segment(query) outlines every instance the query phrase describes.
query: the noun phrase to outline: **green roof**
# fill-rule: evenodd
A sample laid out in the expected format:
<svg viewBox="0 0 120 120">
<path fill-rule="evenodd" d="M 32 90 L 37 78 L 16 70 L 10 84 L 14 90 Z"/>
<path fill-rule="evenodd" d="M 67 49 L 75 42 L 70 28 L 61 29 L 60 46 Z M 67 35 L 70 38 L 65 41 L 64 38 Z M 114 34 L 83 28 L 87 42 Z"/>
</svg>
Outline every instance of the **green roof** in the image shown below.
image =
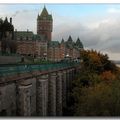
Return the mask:
<svg viewBox="0 0 120 120">
<path fill-rule="evenodd" d="M 72 43 L 73 41 L 71 36 L 70 35 L 67 42 L 69 43 Z"/>
<path fill-rule="evenodd" d="M 22 38 L 20 37 L 24 38 L 29 37 L 27 38 L 32 38 L 32 40 L 40 40 L 40 41 L 44 40 L 44 36 L 35 34 L 34 35 L 32 31 L 15 31 L 14 34 L 15 32 L 14 36 L 15 34 L 15 38 Z"/>
<path fill-rule="evenodd" d="M 48 12 L 45 6 L 44 7 L 42 11 L 40 16 L 48 16 Z"/>
<path fill-rule="evenodd" d="M 61 43 L 64 44 L 64 40 L 63 37 Z"/>
<path fill-rule="evenodd" d="M 60 43 L 57 41 L 50 41 L 48 44 L 49 47 L 59 47 Z"/>
<path fill-rule="evenodd" d="M 45 16 L 47 20 L 53 20 L 52 17 L 52 15 L 50 14 L 48 14 L 48 12 L 46 8 L 47 7 L 44 7 L 40 15 L 40 17 L 38 14 L 38 19 L 43 20 L 44 20 L 44 18 Z"/>
<path fill-rule="evenodd" d="M 79 48 L 83 48 L 83 45 L 79 38 L 78 38 L 76 42 L 76 46 Z"/>
<path fill-rule="evenodd" d="M 15 37 L 31 37 L 32 39 L 33 33 L 32 31 L 31 31 L 15 31 Z"/>
<path fill-rule="evenodd" d="M 40 35 L 34 34 L 32 37 L 33 40 L 41 40 L 41 39 Z"/>
<path fill-rule="evenodd" d="M 70 48 L 70 49 L 74 48 L 74 43 L 71 36 L 69 36 L 68 40 L 66 42 L 66 47 Z"/>
<path fill-rule="evenodd" d="M 34 34 L 32 38 L 34 40 L 36 40 L 45 41 L 44 36 L 40 35 Z"/>
</svg>

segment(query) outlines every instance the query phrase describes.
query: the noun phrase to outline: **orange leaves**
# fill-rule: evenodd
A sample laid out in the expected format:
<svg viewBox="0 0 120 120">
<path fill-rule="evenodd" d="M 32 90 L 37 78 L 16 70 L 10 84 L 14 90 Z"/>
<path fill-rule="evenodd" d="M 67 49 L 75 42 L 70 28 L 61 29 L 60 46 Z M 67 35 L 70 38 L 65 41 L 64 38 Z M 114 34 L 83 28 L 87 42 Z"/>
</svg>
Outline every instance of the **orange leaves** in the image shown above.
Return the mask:
<svg viewBox="0 0 120 120">
<path fill-rule="evenodd" d="M 109 70 L 113 72 L 116 72 L 117 71 L 116 66 L 115 64 L 110 61 L 108 55 L 106 54 L 101 53 L 96 51 L 97 50 L 82 50 L 80 54 L 81 54 L 81 58 L 83 61 L 83 63 L 82 63 L 85 69 L 90 69 L 88 70 L 95 71 L 97 73 L 101 73 L 105 71 L 109 71 Z"/>
<path fill-rule="evenodd" d="M 99 55 L 98 56 L 97 52 L 91 51 L 93 52 L 89 53 L 89 56 L 88 54 L 90 62 L 96 64 L 97 65 L 101 65 L 101 61 Z"/>
<path fill-rule="evenodd" d="M 108 81 L 115 80 L 116 77 L 115 76 L 111 71 L 106 71 L 102 73 L 101 76 L 102 80 Z"/>
<path fill-rule="evenodd" d="M 86 61 L 92 63 L 97 64 L 101 64 L 101 58 L 99 53 L 96 52 L 98 51 L 90 50 L 83 50 L 85 51 L 81 51 L 81 58 L 82 56 L 83 60 L 88 60 Z"/>
</svg>

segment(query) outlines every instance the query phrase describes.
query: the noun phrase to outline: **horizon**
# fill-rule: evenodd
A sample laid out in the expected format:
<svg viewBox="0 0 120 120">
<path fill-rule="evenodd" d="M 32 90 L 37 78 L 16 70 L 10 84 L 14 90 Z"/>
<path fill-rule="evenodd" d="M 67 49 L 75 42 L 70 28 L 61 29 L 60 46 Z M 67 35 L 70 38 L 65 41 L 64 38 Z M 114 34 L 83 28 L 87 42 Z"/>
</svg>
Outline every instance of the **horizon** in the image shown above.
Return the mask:
<svg viewBox="0 0 120 120">
<path fill-rule="evenodd" d="M 108 54 L 110 60 L 120 60 L 120 52 L 119 54 L 120 48 L 119 49 L 120 40 L 119 42 L 120 37 L 119 33 L 120 27 L 119 28 L 120 16 L 120 4 L 117 5 L 111 4 L 63 4 L 45 4 L 49 14 L 52 14 L 53 20 L 53 27 L 52 40 L 55 41 L 60 41 L 63 39 L 62 38 L 66 41 L 68 38 L 70 34 L 75 42 L 76 41 L 78 37 L 79 37 L 83 44 L 85 49 L 95 49 L 100 52 Z M 11 17 L 13 18 L 13 22 L 14 28 L 18 31 L 25 31 L 28 29 L 34 33 L 36 33 L 36 24 L 38 12 L 40 14 L 44 6 L 44 4 L 13 4 L 1 5 L 0 3 L 0 16 L 4 19 L 7 15 L 8 19 Z"/>
</svg>

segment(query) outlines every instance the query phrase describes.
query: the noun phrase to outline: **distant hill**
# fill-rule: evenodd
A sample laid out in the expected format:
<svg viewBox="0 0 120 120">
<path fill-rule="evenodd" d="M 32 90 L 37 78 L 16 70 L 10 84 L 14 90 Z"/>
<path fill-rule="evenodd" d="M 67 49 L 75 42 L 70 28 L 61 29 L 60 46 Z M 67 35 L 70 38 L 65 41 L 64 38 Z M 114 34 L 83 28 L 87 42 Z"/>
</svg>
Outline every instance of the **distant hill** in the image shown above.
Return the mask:
<svg viewBox="0 0 120 120">
<path fill-rule="evenodd" d="M 110 60 L 116 64 L 120 64 L 120 60 Z"/>
</svg>

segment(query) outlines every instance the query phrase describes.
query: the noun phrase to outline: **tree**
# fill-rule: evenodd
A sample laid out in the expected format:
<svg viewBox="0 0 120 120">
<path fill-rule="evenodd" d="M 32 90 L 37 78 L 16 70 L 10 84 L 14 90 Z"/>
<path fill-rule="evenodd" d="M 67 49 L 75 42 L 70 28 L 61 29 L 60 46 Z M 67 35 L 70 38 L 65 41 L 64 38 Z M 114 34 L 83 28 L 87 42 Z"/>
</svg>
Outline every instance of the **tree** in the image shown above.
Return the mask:
<svg viewBox="0 0 120 120">
<path fill-rule="evenodd" d="M 107 82 L 109 82 L 115 80 L 116 77 L 115 76 L 111 71 L 106 71 L 101 74 L 101 79 Z"/>
<path fill-rule="evenodd" d="M 103 54 L 94 50 L 82 50 L 81 53 L 81 58 L 83 61 L 81 64 L 81 68 L 78 75 L 77 76 L 76 80 L 73 81 L 73 86 L 71 95 L 73 100 L 72 109 L 75 116 L 109 116 L 120 115 L 120 109 L 119 111 L 120 103 L 120 76 L 119 78 L 120 70 L 119 72 L 115 64 L 110 61 L 107 55 L 108 54 Z"/>
<path fill-rule="evenodd" d="M 112 72 L 116 72 L 117 70 L 117 68 L 115 64 L 111 62 L 106 54 L 105 55 L 101 53 L 94 50 L 82 50 L 80 54 L 81 54 L 81 59 L 83 60 L 83 64 L 85 68 L 86 69 L 90 69 L 88 70 L 94 71 L 100 73 L 101 73 L 107 70 L 111 70 Z"/>
<path fill-rule="evenodd" d="M 74 109 L 75 113 L 74 115 L 77 116 L 119 116 L 120 114 L 120 108 L 119 110 L 120 104 L 120 81 L 118 80 L 114 81 L 113 82 L 113 83 L 109 85 L 104 83 L 97 84 L 96 86 L 87 88 L 82 88 L 81 90 L 82 94 L 76 94 L 80 96 L 76 98 L 79 100 L 75 103 Z"/>
<path fill-rule="evenodd" d="M 14 28 L 12 24 L 8 22 L 7 16 L 4 21 L 1 19 L 0 20 L 0 31 L 1 45 L 1 49 L 2 53 L 7 53 L 5 52 L 9 53 L 7 52 L 12 53 L 16 53 L 17 48 L 17 44 L 16 43 L 13 39 L 14 35 Z"/>
</svg>

